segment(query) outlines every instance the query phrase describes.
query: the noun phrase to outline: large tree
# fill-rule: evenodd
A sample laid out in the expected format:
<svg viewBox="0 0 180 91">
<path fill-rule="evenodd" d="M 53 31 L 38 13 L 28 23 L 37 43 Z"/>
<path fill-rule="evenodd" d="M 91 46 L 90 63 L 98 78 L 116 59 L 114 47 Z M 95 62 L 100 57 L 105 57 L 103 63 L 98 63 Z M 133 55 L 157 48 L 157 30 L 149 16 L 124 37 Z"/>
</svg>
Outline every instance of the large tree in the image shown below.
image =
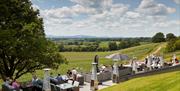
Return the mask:
<svg viewBox="0 0 180 91">
<path fill-rule="evenodd" d="M 113 50 L 117 50 L 117 46 L 116 42 L 109 42 L 108 45 L 110 51 Z"/>
<path fill-rule="evenodd" d="M 58 52 L 57 46 L 50 41 L 45 38 L 45 35 L 43 27 L 43 22 L 38 10 L 33 9 L 31 2 L 28 0 L 0 0 L 0 72 L 1 78 L 5 79 L 5 77 L 9 77 L 13 79 L 16 79 L 29 72 L 31 72 L 37 69 L 41 69 L 45 67 L 57 68 L 58 67 L 60 63 L 66 62 L 65 59 Z"/>
<path fill-rule="evenodd" d="M 159 32 L 155 34 L 152 38 L 152 42 L 156 43 L 160 42 L 164 42 L 165 41 L 165 37 L 163 33 L 161 32 Z"/>
<path fill-rule="evenodd" d="M 173 33 L 169 33 L 167 34 L 166 35 L 166 40 L 169 41 L 177 38 L 176 37 Z"/>
</svg>

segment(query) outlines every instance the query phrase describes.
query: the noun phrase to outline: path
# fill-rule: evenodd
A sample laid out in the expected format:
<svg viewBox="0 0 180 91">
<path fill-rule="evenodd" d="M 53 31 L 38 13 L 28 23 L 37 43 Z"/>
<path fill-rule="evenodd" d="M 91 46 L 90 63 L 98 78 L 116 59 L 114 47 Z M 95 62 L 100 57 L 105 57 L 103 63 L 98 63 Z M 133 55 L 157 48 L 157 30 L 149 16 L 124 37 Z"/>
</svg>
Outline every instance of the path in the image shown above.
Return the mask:
<svg viewBox="0 0 180 91">
<path fill-rule="evenodd" d="M 156 54 L 160 51 L 162 47 L 161 46 L 152 53 L 155 54 Z"/>
<path fill-rule="evenodd" d="M 163 44 L 158 45 L 157 49 L 150 52 L 149 54 L 156 54 L 160 53 L 161 49 L 165 46 L 165 43 L 161 43 Z"/>
<path fill-rule="evenodd" d="M 112 83 L 112 80 L 108 80 L 110 81 L 103 82 L 103 84 L 102 85 L 98 85 L 98 90 L 111 86 L 115 85 L 116 84 Z M 81 86 L 80 87 L 80 91 L 91 91 L 90 88 L 90 83 L 85 82 L 85 85 Z"/>
</svg>

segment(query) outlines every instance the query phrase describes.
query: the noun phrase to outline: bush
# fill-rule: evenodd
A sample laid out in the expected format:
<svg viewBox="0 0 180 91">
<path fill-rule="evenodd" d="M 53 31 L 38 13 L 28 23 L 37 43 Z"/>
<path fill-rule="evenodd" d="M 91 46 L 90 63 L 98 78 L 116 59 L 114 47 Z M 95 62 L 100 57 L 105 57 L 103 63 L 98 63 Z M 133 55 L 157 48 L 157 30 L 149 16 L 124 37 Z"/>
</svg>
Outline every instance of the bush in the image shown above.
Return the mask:
<svg viewBox="0 0 180 91">
<path fill-rule="evenodd" d="M 156 43 L 161 42 L 165 42 L 164 34 L 161 32 L 157 33 L 152 37 L 152 42 Z"/>
<path fill-rule="evenodd" d="M 110 51 L 113 50 L 117 50 L 117 46 L 116 42 L 109 42 L 108 45 Z"/>
<path fill-rule="evenodd" d="M 166 40 L 169 41 L 173 39 L 176 39 L 176 37 L 173 33 L 170 33 L 166 34 Z"/>
<path fill-rule="evenodd" d="M 176 41 L 175 44 L 176 50 L 180 50 L 180 39 Z"/>
<path fill-rule="evenodd" d="M 168 42 L 166 47 L 166 51 L 169 52 L 173 52 L 177 50 L 180 50 L 180 39 L 174 39 L 169 41 Z"/>
<path fill-rule="evenodd" d="M 118 46 L 118 49 L 122 49 L 131 47 L 140 45 L 141 44 L 137 41 L 133 40 L 131 41 L 121 41 Z"/>
</svg>

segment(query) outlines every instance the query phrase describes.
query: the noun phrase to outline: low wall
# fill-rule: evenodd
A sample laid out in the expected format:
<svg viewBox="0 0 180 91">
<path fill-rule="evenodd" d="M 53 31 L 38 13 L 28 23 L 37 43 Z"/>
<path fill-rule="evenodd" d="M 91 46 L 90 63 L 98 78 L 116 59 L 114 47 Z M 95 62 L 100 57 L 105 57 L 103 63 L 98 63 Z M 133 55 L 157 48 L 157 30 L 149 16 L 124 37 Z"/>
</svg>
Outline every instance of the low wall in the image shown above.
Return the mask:
<svg viewBox="0 0 180 91">
<path fill-rule="evenodd" d="M 113 73 L 109 72 L 102 72 L 104 73 L 97 74 L 97 78 L 99 82 L 102 82 L 106 81 L 111 80 L 111 74 Z M 85 83 L 86 82 L 90 83 L 91 81 L 91 73 L 86 73 L 88 74 L 83 74 L 84 76 Z"/>
<path fill-rule="evenodd" d="M 125 78 L 130 79 L 134 78 L 147 76 L 152 75 L 164 73 L 176 71 L 180 71 L 180 63 L 179 65 L 168 67 L 163 68 L 149 71 L 147 72 L 139 73 L 131 75 L 126 76 Z"/>
<path fill-rule="evenodd" d="M 148 76 L 153 75 L 164 73 L 176 71 L 180 71 L 180 63 L 179 65 L 168 67 L 163 68 L 149 71 L 135 74 L 134 75 L 131 68 L 125 69 L 119 71 L 119 80 L 120 82 L 127 81 L 127 80 L 135 78 Z M 110 72 L 106 73 L 100 74 L 98 76 L 98 80 L 101 82 L 111 80 L 112 73 Z M 91 75 L 90 73 L 88 74 L 84 74 L 85 80 L 85 82 L 90 82 L 91 80 Z"/>
</svg>

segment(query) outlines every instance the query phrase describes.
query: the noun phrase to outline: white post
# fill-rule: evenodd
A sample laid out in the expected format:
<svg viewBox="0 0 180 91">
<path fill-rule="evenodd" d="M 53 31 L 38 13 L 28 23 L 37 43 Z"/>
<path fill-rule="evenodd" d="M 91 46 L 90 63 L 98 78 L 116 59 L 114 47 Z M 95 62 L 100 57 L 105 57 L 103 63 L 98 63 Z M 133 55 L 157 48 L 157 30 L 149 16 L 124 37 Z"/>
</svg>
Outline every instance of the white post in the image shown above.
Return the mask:
<svg viewBox="0 0 180 91">
<path fill-rule="evenodd" d="M 176 54 L 173 54 L 172 60 L 173 66 L 176 65 L 176 60 L 175 62 L 176 58 Z"/>
<path fill-rule="evenodd" d="M 97 68 L 96 65 L 98 64 L 93 62 L 92 64 L 92 68 L 91 81 L 91 85 L 90 89 L 93 91 L 99 90 L 98 89 L 98 85 L 97 72 Z"/>
<path fill-rule="evenodd" d="M 137 64 L 135 60 L 133 60 L 132 63 L 132 69 L 136 74 L 137 72 Z"/>
<path fill-rule="evenodd" d="M 113 82 L 115 83 L 119 83 L 119 71 L 117 63 L 117 60 L 113 60 L 114 63 L 113 68 Z"/>
<path fill-rule="evenodd" d="M 49 74 L 49 70 L 51 69 L 48 68 L 44 68 L 46 69 L 42 69 L 44 70 L 44 74 L 43 87 L 43 91 L 51 91 L 50 81 Z"/>
<path fill-rule="evenodd" d="M 159 57 L 160 61 L 160 66 L 163 67 L 164 65 L 164 60 L 162 56 Z"/>
<path fill-rule="evenodd" d="M 149 69 L 150 70 L 151 70 L 151 66 L 152 60 L 151 56 L 148 56 L 148 59 L 147 66 Z"/>
</svg>

